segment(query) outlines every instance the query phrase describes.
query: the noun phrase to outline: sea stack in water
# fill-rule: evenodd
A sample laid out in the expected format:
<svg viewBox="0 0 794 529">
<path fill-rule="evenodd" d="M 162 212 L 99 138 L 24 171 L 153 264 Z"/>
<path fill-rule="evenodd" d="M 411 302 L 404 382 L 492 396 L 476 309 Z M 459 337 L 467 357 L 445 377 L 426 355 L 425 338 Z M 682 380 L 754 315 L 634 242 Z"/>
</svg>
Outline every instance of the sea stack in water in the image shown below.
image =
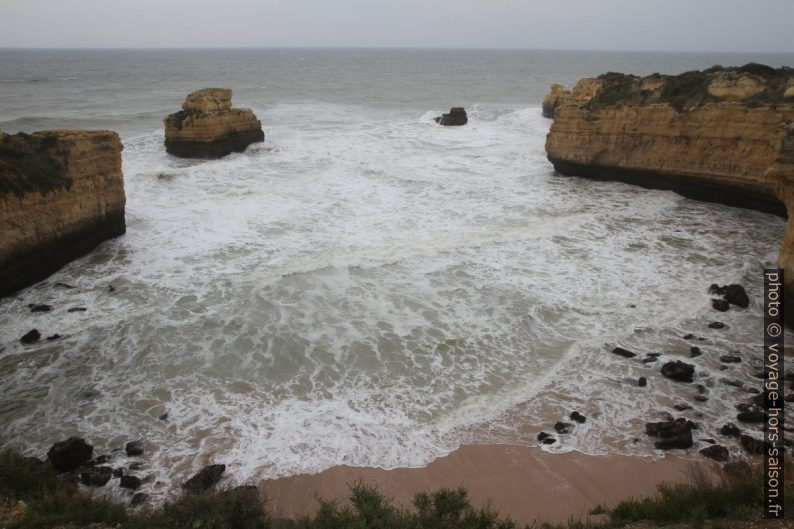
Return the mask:
<svg viewBox="0 0 794 529">
<path fill-rule="evenodd" d="M 165 146 L 168 153 L 176 156 L 194 158 L 219 158 L 234 152 L 242 152 L 252 143 L 265 141 L 260 121 L 250 108 L 231 108 L 232 93 L 231 89 L 210 88 L 197 91 L 188 95 L 179 112 L 169 115 L 164 119 L 165 129 Z"/>
<path fill-rule="evenodd" d="M 0 296 L 4 296 L 44 279 L 70 261 L 87 253 L 101 242 L 125 233 L 125 197 L 121 157 L 122 145 L 118 134 L 108 131 L 75 131 L 55 130 L 24 134 L 8 135 L 0 132 L 0 259 Z"/>
<path fill-rule="evenodd" d="M 719 67 L 672 76 L 655 74 L 645 77 L 612 73 L 580 81 L 569 96 L 559 87 L 553 88 L 546 103 L 553 106 L 554 122 L 547 137 L 546 152 L 558 173 L 604 180 L 617 180 L 650 188 L 672 190 L 694 199 L 763 211 L 789 217 L 788 228 L 778 261 L 785 272 L 786 303 L 791 309 L 784 312 L 790 325 L 794 313 L 794 233 L 794 91 L 790 90 L 794 71 L 790 68 L 773 68 L 752 63 L 739 67 L 727 68 Z"/>
<path fill-rule="evenodd" d="M 449 112 L 435 118 L 433 119 L 439 124 L 445 126 L 461 126 L 467 124 L 467 115 L 465 109 L 461 107 L 452 107 Z"/>
</svg>

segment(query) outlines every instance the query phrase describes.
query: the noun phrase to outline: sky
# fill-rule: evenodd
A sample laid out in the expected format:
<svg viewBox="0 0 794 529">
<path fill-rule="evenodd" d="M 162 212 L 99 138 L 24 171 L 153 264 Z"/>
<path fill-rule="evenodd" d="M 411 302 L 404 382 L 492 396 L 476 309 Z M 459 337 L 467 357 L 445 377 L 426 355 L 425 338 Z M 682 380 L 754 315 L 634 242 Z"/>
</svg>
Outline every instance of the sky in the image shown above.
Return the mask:
<svg viewBox="0 0 794 529">
<path fill-rule="evenodd" d="M 306 0 L 0 0 L 0 47 L 87 48 L 192 47 L 424 47 L 700 51 L 794 52 L 794 0 Z"/>
</svg>

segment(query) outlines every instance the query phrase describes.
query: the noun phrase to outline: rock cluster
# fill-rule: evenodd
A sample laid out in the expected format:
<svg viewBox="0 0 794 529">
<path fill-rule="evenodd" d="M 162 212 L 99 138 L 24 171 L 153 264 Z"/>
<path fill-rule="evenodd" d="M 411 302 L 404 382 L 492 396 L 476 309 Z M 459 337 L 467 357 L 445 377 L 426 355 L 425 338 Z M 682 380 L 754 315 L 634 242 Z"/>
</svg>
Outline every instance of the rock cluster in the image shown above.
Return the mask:
<svg viewBox="0 0 794 529">
<path fill-rule="evenodd" d="M 165 131 L 165 146 L 168 153 L 179 157 L 202 158 L 219 158 L 234 152 L 243 152 L 250 144 L 265 141 L 261 123 L 251 109 L 243 108 L 232 108 L 232 93 L 231 89 L 210 88 L 197 91 L 188 95 L 179 112 L 169 115 L 164 119 Z"/>
<path fill-rule="evenodd" d="M 74 131 L 54 130 L 25 134 L 7 135 L 0 132 L 0 234 L 0 296 L 5 296 L 45 278 L 70 261 L 89 252 L 101 242 L 125 233 L 125 197 L 121 158 L 122 145 L 118 134 L 108 131 Z"/>
</svg>

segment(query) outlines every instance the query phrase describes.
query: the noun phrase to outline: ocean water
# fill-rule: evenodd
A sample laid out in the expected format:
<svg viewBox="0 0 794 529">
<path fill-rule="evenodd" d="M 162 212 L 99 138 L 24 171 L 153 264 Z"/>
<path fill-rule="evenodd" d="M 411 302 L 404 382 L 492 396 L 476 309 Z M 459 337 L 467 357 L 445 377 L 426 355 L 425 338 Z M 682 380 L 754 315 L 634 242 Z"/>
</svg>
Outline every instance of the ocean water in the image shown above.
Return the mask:
<svg viewBox="0 0 794 529">
<path fill-rule="evenodd" d="M 713 437 L 748 391 L 723 383 L 728 379 L 758 385 L 751 376 L 761 364 L 761 272 L 775 262 L 785 220 L 756 212 L 691 201 L 673 193 L 556 175 L 545 157 L 544 140 L 551 122 L 540 115 L 540 102 L 553 81 L 566 84 L 607 71 L 676 73 L 717 64 L 794 64 L 794 56 L 449 50 L 273 50 L 32 51 L 0 49 L 0 129 L 7 132 L 76 127 L 113 129 L 122 134 L 128 230 L 46 280 L 0 302 L 0 442 L 40 456 L 57 440 L 80 433 L 106 453 L 133 439 L 146 440 L 143 475 L 152 475 L 146 490 L 160 495 L 208 462 L 226 462 L 232 483 L 322 470 L 337 464 L 384 467 L 421 466 L 465 443 L 536 444 L 536 435 L 577 409 L 589 418 L 548 450 L 660 455 L 642 432 L 645 421 L 660 418 L 678 402 L 696 407 L 683 414 L 704 424 L 697 437 Z M 165 154 L 161 118 L 177 109 L 188 92 L 208 86 L 233 87 L 235 105 L 251 107 L 263 123 L 267 141 L 218 161 L 182 160 Z M 668 381 L 657 373 L 664 360 L 687 358 L 692 344 L 705 351 L 694 363 L 709 401 L 693 402 L 697 388 Z M 747 311 L 713 312 L 706 289 L 712 282 L 745 284 L 753 302 Z M 431 119 L 455 104 L 467 107 L 470 124 L 461 128 L 440 128 Z M 662 353 L 659 363 L 629 361 L 608 353 L 617 344 L 645 353 Z M 62 339 L 23 347 L 18 338 L 33 327 Z M 744 361 L 723 371 L 718 356 L 738 350 Z M 28 303 L 51 303 L 51 313 L 30 314 Z M 729 326 L 720 332 L 705 326 L 716 318 Z M 648 388 L 635 387 L 641 374 L 649 378 Z"/>
</svg>

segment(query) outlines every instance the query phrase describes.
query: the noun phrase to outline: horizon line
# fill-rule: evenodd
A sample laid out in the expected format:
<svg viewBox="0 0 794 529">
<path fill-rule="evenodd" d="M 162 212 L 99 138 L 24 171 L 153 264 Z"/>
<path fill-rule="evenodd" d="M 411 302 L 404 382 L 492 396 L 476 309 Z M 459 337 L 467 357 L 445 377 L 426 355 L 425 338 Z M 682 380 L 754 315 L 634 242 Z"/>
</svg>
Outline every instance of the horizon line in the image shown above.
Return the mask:
<svg viewBox="0 0 794 529">
<path fill-rule="evenodd" d="M 665 53 L 720 54 L 753 54 L 794 55 L 794 51 L 766 50 L 696 50 L 646 49 L 580 48 L 542 48 L 520 47 L 477 47 L 455 46 L 348 46 L 344 45 L 326 46 L 318 45 L 306 46 L 300 45 L 284 46 L 280 45 L 266 46 L 142 46 L 120 47 L 70 46 L 0 46 L 0 50 L 5 51 L 11 50 L 26 51 L 188 51 L 195 50 L 199 51 L 218 50 L 279 50 L 296 49 L 319 50 L 435 50 L 508 51 L 575 52 Z"/>
</svg>

